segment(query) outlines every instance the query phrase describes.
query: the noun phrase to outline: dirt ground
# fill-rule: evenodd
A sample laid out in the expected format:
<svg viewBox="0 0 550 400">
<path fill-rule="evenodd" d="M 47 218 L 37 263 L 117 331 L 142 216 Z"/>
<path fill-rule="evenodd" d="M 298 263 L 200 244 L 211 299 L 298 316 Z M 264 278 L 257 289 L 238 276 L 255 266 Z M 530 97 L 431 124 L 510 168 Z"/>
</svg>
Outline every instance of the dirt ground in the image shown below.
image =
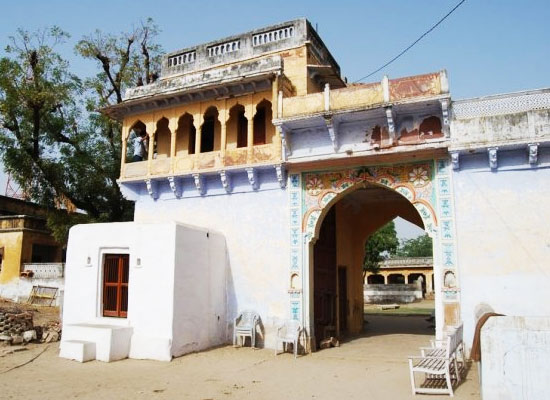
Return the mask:
<svg viewBox="0 0 550 400">
<path fill-rule="evenodd" d="M 0 299 L 0 310 L 4 310 L 12 312 L 32 312 L 33 316 L 33 324 L 36 326 L 42 326 L 46 325 L 50 323 L 59 321 L 59 307 L 49 307 L 43 306 L 29 305 L 21 303 L 17 303 L 4 299 Z"/>
<path fill-rule="evenodd" d="M 328 349 L 294 359 L 291 354 L 274 355 L 273 350 L 261 349 L 223 347 L 180 357 L 169 363 L 143 360 L 126 360 L 110 363 L 95 361 L 82 364 L 58 358 L 58 344 L 31 344 L 24 350 L 0 358 L 0 398 L 5 399 L 133 399 L 249 399 L 443 399 L 449 396 L 411 396 L 407 355 L 417 354 L 419 346 L 427 345 L 433 333 L 422 316 L 367 316 L 366 333 L 360 336 L 343 340 L 341 347 Z M 469 368 L 466 380 L 456 389 L 455 399 L 479 399 L 477 368 Z"/>
</svg>

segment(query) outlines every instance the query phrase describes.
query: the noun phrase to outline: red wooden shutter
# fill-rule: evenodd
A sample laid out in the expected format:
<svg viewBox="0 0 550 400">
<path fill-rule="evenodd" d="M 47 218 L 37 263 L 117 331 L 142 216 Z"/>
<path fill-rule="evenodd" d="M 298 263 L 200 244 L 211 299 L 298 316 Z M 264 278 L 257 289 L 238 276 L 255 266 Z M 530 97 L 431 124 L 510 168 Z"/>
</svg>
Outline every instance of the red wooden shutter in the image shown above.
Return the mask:
<svg viewBox="0 0 550 400">
<path fill-rule="evenodd" d="M 107 254 L 104 259 L 103 300 L 103 316 L 114 317 L 126 317 L 128 308 L 128 289 L 129 267 L 129 254 Z"/>
</svg>

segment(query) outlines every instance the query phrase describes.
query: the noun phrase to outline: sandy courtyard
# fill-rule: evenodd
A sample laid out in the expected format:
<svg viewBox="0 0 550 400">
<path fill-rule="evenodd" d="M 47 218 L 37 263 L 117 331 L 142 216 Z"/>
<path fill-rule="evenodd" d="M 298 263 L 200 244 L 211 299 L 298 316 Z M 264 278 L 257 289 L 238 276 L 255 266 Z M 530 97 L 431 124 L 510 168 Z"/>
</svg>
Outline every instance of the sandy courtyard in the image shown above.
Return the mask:
<svg viewBox="0 0 550 400">
<path fill-rule="evenodd" d="M 411 396 L 406 355 L 416 354 L 419 346 L 428 345 L 432 333 L 423 317 L 403 317 L 369 316 L 366 333 L 359 337 L 351 339 L 338 348 L 332 348 L 296 359 L 290 354 L 275 356 L 272 350 L 225 347 L 180 357 L 169 363 L 152 361 L 126 360 L 110 363 L 95 361 L 82 364 L 58 358 L 58 343 L 47 345 L 30 345 L 26 351 L 17 352 L 0 358 L 0 399 L 64 399 L 68 398 L 89 399 L 232 399 L 395 399 L 450 398 L 446 396 Z M 477 367 L 469 370 L 466 380 L 456 389 L 455 399 L 479 399 Z M 33 361 L 19 367 L 35 357 Z"/>
</svg>

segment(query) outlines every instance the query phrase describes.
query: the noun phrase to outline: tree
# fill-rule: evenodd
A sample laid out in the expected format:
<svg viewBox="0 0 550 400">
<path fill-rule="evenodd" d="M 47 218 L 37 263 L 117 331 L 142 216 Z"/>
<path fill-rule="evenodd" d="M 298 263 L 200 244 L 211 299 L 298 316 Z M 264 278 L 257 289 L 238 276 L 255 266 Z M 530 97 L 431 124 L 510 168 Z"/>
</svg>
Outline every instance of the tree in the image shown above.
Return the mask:
<svg viewBox="0 0 550 400">
<path fill-rule="evenodd" d="M 99 108 L 122 102 L 124 90 L 129 87 L 152 83 L 157 79 L 160 70 L 162 49 L 155 41 L 159 31 L 158 27 L 150 17 L 138 27 L 118 35 L 106 34 L 96 29 L 93 35 L 86 36 L 76 44 L 76 51 L 84 58 L 96 61 L 100 71 L 96 76 L 85 81 L 85 86 L 95 94 L 88 99 L 88 105 L 93 112 Z"/>
<path fill-rule="evenodd" d="M 97 31 L 95 36 L 85 38 L 78 43 L 77 50 L 83 57 L 97 59 L 102 70 L 94 77 L 83 82 L 69 70 L 69 64 L 54 51 L 56 45 L 65 41 L 69 35 L 57 27 L 31 33 L 20 29 L 10 40 L 10 45 L 5 48 L 7 56 L 0 58 L 0 152 L 6 169 L 32 200 L 52 210 L 47 221 L 58 241 L 65 242 L 69 227 L 76 223 L 132 220 L 133 204 L 123 198 L 116 181 L 119 175 L 121 151 L 121 128 L 119 123 L 112 121 L 97 112 L 99 108 L 121 102 L 123 90 L 141 79 L 150 83 L 155 77 L 159 67 L 159 46 L 150 43 L 158 32 L 151 19 L 136 29 L 118 36 L 104 35 Z M 83 211 L 84 215 L 53 211 L 61 205 Z"/>
<path fill-rule="evenodd" d="M 378 230 L 367 239 L 365 243 L 365 251 L 363 263 L 363 278 L 367 272 L 378 273 L 379 269 L 379 263 L 385 259 L 391 254 L 395 253 L 399 245 L 399 241 L 396 234 L 395 225 L 393 220 Z"/>
<path fill-rule="evenodd" d="M 398 250 L 397 253 L 398 256 L 407 257 L 432 257 L 433 253 L 432 240 L 427 234 L 411 239 L 402 241 Z"/>
</svg>

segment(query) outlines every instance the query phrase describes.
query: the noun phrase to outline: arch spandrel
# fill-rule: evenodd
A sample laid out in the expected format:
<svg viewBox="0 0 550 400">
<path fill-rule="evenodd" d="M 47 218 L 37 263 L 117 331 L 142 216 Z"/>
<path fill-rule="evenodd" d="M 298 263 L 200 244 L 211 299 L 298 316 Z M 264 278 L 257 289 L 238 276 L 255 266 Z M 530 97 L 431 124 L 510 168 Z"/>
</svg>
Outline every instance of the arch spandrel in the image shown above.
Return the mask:
<svg viewBox="0 0 550 400">
<path fill-rule="evenodd" d="M 388 188 L 397 192 L 413 204 L 422 219 L 426 232 L 433 238 L 438 224 L 435 210 L 434 167 L 432 162 L 423 162 L 423 163 L 389 166 L 364 167 L 335 171 L 312 172 L 304 174 L 303 188 L 304 198 L 302 225 L 302 230 L 306 237 L 306 242 L 315 241 L 318 236 L 322 220 L 332 205 L 351 192 L 365 187 L 366 183 Z"/>
</svg>

